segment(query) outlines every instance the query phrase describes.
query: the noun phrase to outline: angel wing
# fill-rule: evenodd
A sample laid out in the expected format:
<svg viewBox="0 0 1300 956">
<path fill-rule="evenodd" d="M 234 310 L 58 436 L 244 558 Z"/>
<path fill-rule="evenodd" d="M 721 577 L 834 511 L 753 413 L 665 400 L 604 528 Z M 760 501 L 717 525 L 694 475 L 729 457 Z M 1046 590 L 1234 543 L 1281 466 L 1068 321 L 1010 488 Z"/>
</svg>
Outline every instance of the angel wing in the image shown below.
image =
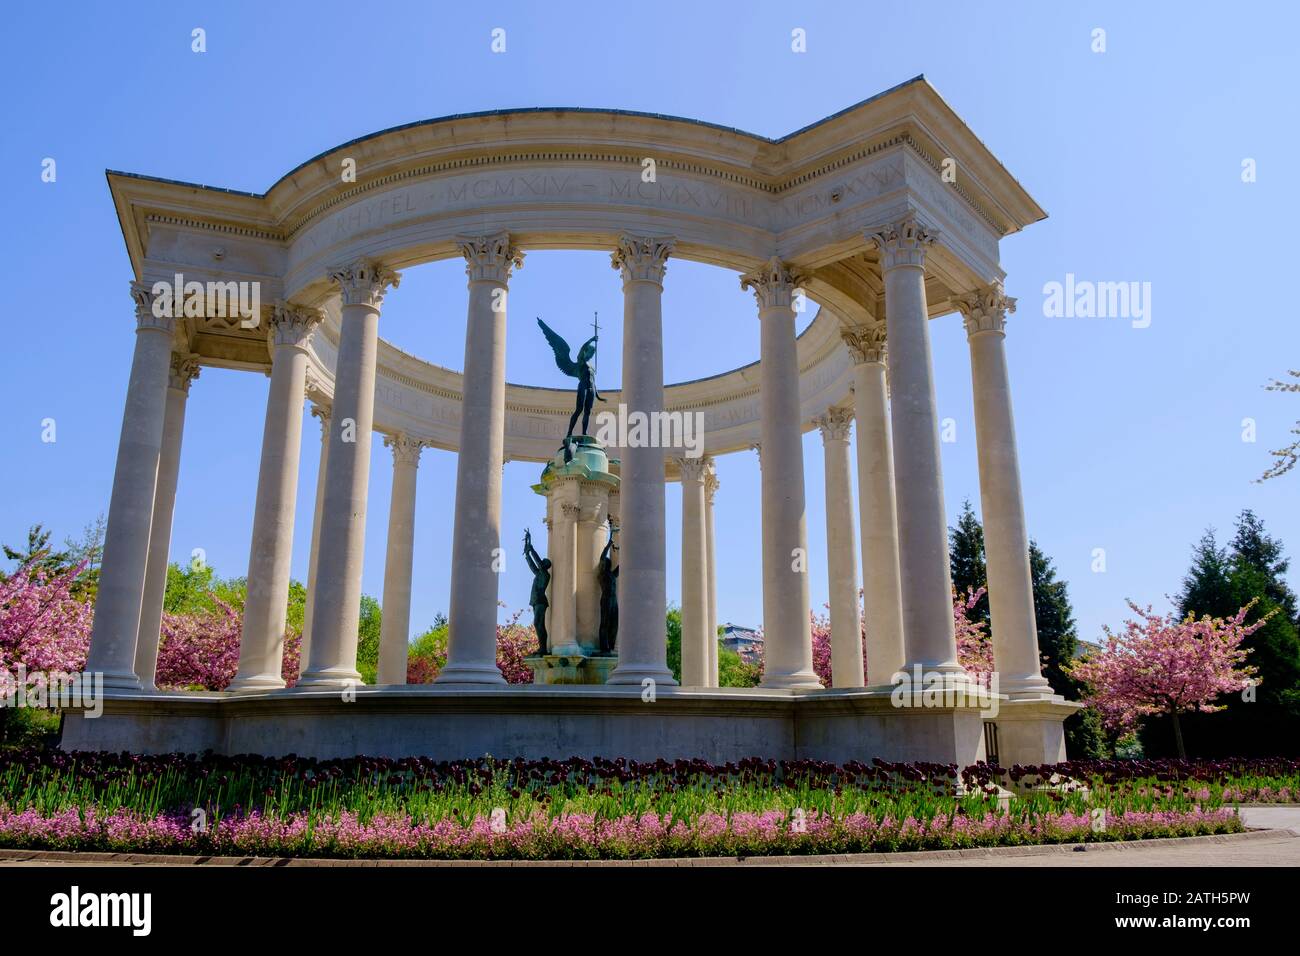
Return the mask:
<svg viewBox="0 0 1300 956">
<path fill-rule="evenodd" d="M 554 353 L 557 365 L 560 371 L 567 375 L 575 378 L 580 377 L 581 371 L 578 366 L 570 357 L 570 348 L 567 342 L 555 332 L 542 320 L 538 317 L 537 321 Z"/>
</svg>

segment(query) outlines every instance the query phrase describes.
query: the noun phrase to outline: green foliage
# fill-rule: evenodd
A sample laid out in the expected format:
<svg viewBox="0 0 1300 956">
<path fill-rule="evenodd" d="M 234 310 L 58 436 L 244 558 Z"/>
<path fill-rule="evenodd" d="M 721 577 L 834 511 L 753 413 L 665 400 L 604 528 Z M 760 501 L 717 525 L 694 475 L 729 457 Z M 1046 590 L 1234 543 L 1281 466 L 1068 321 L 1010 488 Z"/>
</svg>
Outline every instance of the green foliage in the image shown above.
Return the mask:
<svg viewBox="0 0 1300 956">
<path fill-rule="evenodd" d="M 357 670 L 361 673 L 363 681 L 368 684 L 377 684 L 377 668 L 379 656 L 382 613 L 378 600 L 368 594 L 361 597 L 358 631 L 357 662 Z"/>
<path fill-rule="evenodd" d="M 212 597 L 215 585 L 215 572 L 210 566 L 194 564 L 184 566 L 173 562 L 167 566 L 167 580 L 164 598 L 164 612 L 172 614 L 193 614 L 214 611 L 215 607 Z"/>
<path fill-rule="evenodd" d="M 433 625 L 417 636 L 411 643 L 409 652 L 411 656 L 438 659 L 441 663 L 445 662 L 447 652 L 449 628 L 445 617 L 437 615 Z"/>
<path fill-rule="evenodd" d="M 736 651 L 719 646 L 718 653 L 718 682 L 720 687 L 756 687 L 761 679 L 761 668 L 756 664 L 747 663 Z"/>
<path fill-rule="evenodd" d="M 0 748 L 7 747 L 23 748 L 28 747 L 42 749 L 55 746 L 61 723 L 61 714 L 57 710 L 32 707 L 0 708 Z"/>
<path fill-rule="evenodd" d="M 56 575 L 77 562 L 70 551 L 57 551 L 48 543 L 52 533 L 37 523 L 29 529 L 26 544 L 17 548 L 7 545 L 0 545 L 5 557 L 15 563 L 14 570 L 30 564 L 33 569 L 49 575 Z"/>
<path fill-rule="evenodd" d="M 671 671 L 675 680 L 680 684 L 681 680 L 681 650 L 682 628 L 682 613 L 680 607 L 670 604 L 666 614 L 667 650 L 667 666 Z"/>
</svg>

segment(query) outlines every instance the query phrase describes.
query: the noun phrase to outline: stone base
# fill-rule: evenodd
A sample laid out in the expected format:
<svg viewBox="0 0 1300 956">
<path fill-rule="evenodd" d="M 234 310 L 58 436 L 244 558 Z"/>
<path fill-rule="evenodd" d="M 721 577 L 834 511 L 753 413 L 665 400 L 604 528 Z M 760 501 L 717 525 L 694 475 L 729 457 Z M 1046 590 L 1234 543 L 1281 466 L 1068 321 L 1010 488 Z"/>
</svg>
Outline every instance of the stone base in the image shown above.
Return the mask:
<svg viewBox="0 0 1300 956">
<path fill-rule="evenodd" d="M 888 692 L 861 690 L 682 689 L 658 684 L 649 693 L 639 685 L 452 687 L 433 684 L 396 687 L 358 686 L 353 693 L 291 689 L 256 694 L 106 693 L 101 717 L 68 711 L 59 745 L 67 750 L 246 753 L 281 756 L 291 753 L 321 759 L 354 756 L 424 756 L 441 761 L 490 755 L 502 758 L 623 757 L 634 760 L 699 758 L 718 763 L 756 757 L 781 760 L 812 759 L 841 763 L 852 760 L 923 761 L 969 765 L 985 758 L 984 712 L 974 706 L 895 707 Z M 1028 741 L 1050 741 L 1051 727 L 1079 705 L 1051 702 L 1034 710 L 1000 700 L 1003 743 L 1020 763 L 1030 762 Z"/>
<path fill-rule="evenodd" d="M 997 728 L 999 764 L 1004 767 L 1050 764 L 1062 762 L 1067 758 L 1062 721 L 1084 705 L 1056 696 L 1046 696 L 1036 699 L 1003 701 L 993 721 Z"/>
<path fill-rule="evenodd" d="M 527 657 L 524 662 L 534 672 L 534 685 L 603 685 L 607 683 L 609 675 L 619 663 L 617 656 L 595 656 L 579 653 Z"/>
</svg>

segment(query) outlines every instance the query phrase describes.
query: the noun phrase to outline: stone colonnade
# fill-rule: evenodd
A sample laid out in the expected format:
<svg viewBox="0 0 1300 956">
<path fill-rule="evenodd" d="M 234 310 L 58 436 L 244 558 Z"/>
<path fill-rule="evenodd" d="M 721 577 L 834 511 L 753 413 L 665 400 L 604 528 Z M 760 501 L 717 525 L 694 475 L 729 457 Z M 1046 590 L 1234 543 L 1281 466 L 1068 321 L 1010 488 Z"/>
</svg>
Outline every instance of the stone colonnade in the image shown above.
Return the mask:
<svg viewBox="0 0 1300 956">
<path fill-rule="evenodd" d="M 924 264 L 935 236 L 908 217 L 862 235 L 879 253 L 884 289 L 884 321 L 842 332 L 854 365 L 852 405 L 835 405 L 815 420 L 824 442 L 833 683 L 840 688 L 887 686 L 896 671 L 916 665 L 956 683 L 966 679 L 956 655 Z M 268 321 L 272 358 L 239 668 L 232 690 L 283 688 L 280 673 L 304 395 L 321 423 L 320 475 L 314 509 L 300 687 L 341 688 L 357 683 L 356 650 L 380 311 L 387 292 L 400 278 L 380 263 L 363 259 L 330 272 L 343 298 L 334 392 L 328 404 L 308 376 L 308 344 L 321 319 L 317 311 L 279 302 Z M 114 484 L 88 669 L 104 672 L 106 687 L 131 691 L 153 683 L 186 395 L 198 368 L 195 357 L 177 345 L 176 320 L 157 314 L 146 286 L 135 284 L 137 335 Z M 495 657 L 504 429 L 506 304 L 510 277 L 524 257 L 505 232 L 459 239 L 467 270 L 469 294 L 452 560 L 449 653 L 440 684 L 501 685 Z M 776 257 L 740 280 L 756 297 L 761 352 L 762 550 L 766 688 L 817 689 L 812 655 L 799 370 L 795 331 L 795 302 L 803 275 Z M 1027 699 L 1051 693 L 1039 670 L 1025 525 L 1004 347 L 1005 317 L 1015 304 L 993 285 L 959 299 L 970 343 L 995 650 L 1004 692 Z M 619 661 L 609 680 L 614 684 L 675 683 L 665 661 L 665 449 L 650 446 L 621 448 L 621 485 L 609 509 L 620 527 Z M 713 508 L 718 482 L 709 457 L 676 460 L 682 484 L 683 684 L 702 688 L 717 685 L 716 554 Z M 629 413 L 664 410 L 662 296 L 671 236 L 621 236 L 611 257 L 624 291 L 623 401 Z M 379 682 L 405 682 L 416 481 L 422 441 L 398 433 L 385 437 L 394 468 L 385 574 Z M 849 434 L 855 420 L 860 508 L 854 519 Z M 865 668 L 858 607 L 859 581 L 865 613 Z"/>
</svg>

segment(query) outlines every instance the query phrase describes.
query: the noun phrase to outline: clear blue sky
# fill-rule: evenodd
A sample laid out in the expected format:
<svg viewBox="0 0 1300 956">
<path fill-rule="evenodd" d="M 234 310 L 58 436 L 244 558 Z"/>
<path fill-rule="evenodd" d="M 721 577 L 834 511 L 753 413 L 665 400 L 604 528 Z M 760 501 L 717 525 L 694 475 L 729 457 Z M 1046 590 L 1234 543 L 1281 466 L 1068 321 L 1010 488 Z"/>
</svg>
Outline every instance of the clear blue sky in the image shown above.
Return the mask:
<svg viewBox="0 0 1300 956">
<path fill-rule="evenodd" d="M 106 509 L 134 334 L 129 264 L 103 175 L 105 167 L 260 192 L 300 162 L 340 143 L 393 125 L 457 112 L 552 104 L 674 113 L 777 137 L 923 72 L 1051 216 L 1002 244 L 1008 293 L 1021 299 L 1008 339 L 1029 528 L 1069 583 L 1083 638 L 1122 618 L 1125 596 L 1162 606 L 1185 571 L 1190 546 L 1208 524 L 1229 533 L 1234 515 L 1248 505 L 1295 551 L 1300 547 L 1300 474 L 1252 485 L 1300 413 L 1300 397 L 1264 392 L 1263 384 L 1300 364 L 1300 330 L 1287 289 L 1296 212 L 1296 12 L 1271 3 L 1246 10 L 1117 2 L 1066 13 L 1055 4 L 515 4 L 190 2 L 14 5 L 0 41 L 6 119 L 0 126 L 5 226 L 0 235 L 9 293 L 0 363 L 6 410 L 0 418 L 0 540 L 16 544 L 35 521 L 71 536 Z M 176 559 L 201 546 L 221 575 L 245 573 L 267 378 L 209 368 L 191 391 L 173 541 Z M 665 294 L 666 371 L 670 382 L 712 374 L 757 358 L 759 330 L 752 299 L 725 270 L 672 261 Z M 512 381 L 563 385 L 536 342 L 530 317 L 541 313 L 557 325 L 622 314 L 619 282 L 602 254 L 537 252 L 513 281 L 507 375 Z M 461 365 L 466 292 L 462 265 L 446 261 L 413 269 L 385 304 L 380 333 L 402 347 L 454 369 Z M 757 466 L 749 454 L 721 458 L 718 504 L 720 618 L 753 625 L 761 621 Z M 418 631 L 447 607 L 454 455 L 430 450 L 421 464 L 412 623 Z M 968 495 L 979 507 L 968 354 L 957 315 L 932 323 L 940 415 L 955 420 L 957 441 L 942 447 L 949 520 Z M 1070 272 L 1085 279 L 1152 283 L 1152 324 L 1042 317 L 1043 285 Z M 364 586 L 381 595 L 391 458 L 375 448 Z M 503 536 L 509 546 L 542 518 L 533 464 L 508 464 Z M 814 605 L 826 601 L 820 436 L 805 439 Z M 301 478 L 293 573 L 305 577 L 319 433 L 309 420 Z M 679 495 L 669 486 L 669 597 L 677 598 Z M 501 597 L 514 608 L 527 601 L 526 569 L 516 560 L 503 579 Z M 617 329 L 603 349 L 602 384 L 617 384 Z M 492 28 L 507 29 L 507 53 L 489 52 Z M 208 53 L 190 52 L 192 28 L 206 29 Z M 40 182 L 43 158 L 57 159 L 57 183 Z M 807 53 L 789 51 L 793 28 L 807 30 Z M 1258 182 L 1241 183 L 1241 161 L 1257 160 Z M 56 419 L 57 442 L 41 443 L 42 419 Z M 1107 52 L 1091 52 L 1091 31 L 1107 30 Z M 1257 421 L 1258 442 L 1242 442 L 1242 419 Z M 1106 549 L 1106 573 L 1092 571 L 1093 548 Z"/>
</svg>

